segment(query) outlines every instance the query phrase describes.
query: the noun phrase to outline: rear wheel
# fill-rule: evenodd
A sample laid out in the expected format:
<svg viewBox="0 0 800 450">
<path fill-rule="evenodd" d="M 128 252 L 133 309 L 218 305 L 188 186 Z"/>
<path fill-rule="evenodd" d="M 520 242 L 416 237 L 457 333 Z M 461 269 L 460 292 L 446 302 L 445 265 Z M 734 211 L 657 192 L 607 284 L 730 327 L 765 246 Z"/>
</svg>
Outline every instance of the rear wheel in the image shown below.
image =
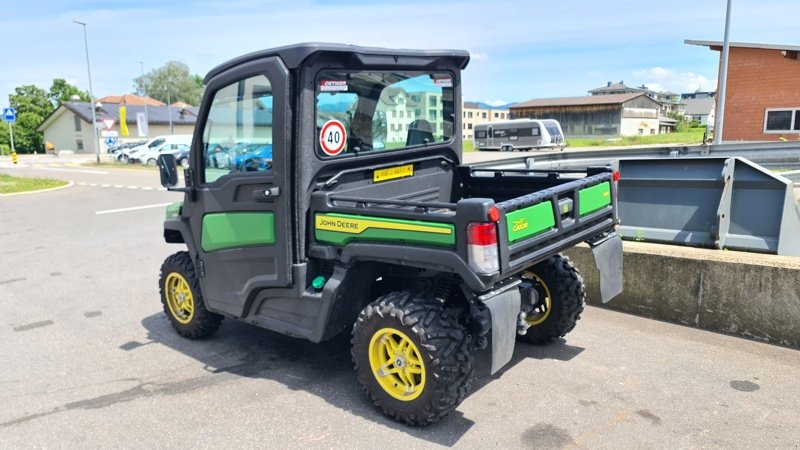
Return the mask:
<svg viewBox="0 0 800 450">
<path fill-rule="evenodd" d="M 528 316 L 526 320 L 530 326 L 526 334 L 518 337 L 521 341 L 532 344 L 542 344 L 550 342 L 569 333 L 576 325 L 585 306 L 585 289 L 584 282 L 578 271 L 568 257 L 559 254 L 551 257 L 523 272 L 522 277 L 532 281 L 538 294 L 538 305 L 523 305 L 523 309 Z"/>
<path fill-rule="evenodd" d="M 452 313 L 441 306 L 437 300 L 417 293 L 405 291 L 387 293 L 363 309 L 353 328 L 351 351 L 357 377 L 367 395 L 388 416 L 411 425 L 425 425 L 438 421 L 458 406 L 466 394 L 473 375 L 473 348 L 470 336 Z"/>
<path fill-rule="evenodd" d="M 168 257 L 162 265 L 159 284 L 163 308 L 173 327 L 180 335 L 192 339 L 196 339 L 212 335 L 219 327 L 223 316 L 208 311 L 205 306 L 192 260 L 188 252 L 178 252 Z"/>
<path fill-rule="evenodd" d="M 150 166 L 154 166 L 157 164 L 157 160 L 154 158 L 150 158 L 146 160 L 146 165 Z"/>
</svg>

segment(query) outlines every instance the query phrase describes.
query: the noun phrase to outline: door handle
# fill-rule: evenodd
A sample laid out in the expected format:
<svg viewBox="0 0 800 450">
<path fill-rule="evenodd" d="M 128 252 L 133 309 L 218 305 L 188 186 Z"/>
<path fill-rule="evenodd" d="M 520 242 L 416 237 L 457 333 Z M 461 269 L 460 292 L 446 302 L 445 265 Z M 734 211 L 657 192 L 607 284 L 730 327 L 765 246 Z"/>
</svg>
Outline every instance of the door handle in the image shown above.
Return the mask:
<svg viewBox="0 0 800 450">
<path fill-rule="evenodd" d="M 253 196 L 255 200 L 260 201 L 268 201 L 280 196 L 280 187 L 271 187 L 266 189 L 260 188 L 253 191 Z"/>
</svg>

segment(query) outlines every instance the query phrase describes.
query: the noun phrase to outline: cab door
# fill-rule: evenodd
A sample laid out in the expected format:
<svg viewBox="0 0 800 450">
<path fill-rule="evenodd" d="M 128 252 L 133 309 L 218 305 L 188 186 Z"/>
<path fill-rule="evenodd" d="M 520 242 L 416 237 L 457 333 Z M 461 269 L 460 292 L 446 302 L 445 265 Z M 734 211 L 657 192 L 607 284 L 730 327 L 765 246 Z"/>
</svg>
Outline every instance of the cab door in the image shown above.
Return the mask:
<svg viewBox="0 0 800 450">
<path fill-rule="evenodd" d="M 279 58 L 271 57 L 238 66 L 213 78 L 208 84 L 193 141 L 191 164 L 196 182 L 194 200 L 185 202 L 184 217 L 189 217 L 196 252 L 195 261 L 206 305 L 209 309 L 239 317 L 247 314 L 246 305 L 250 296 L 259 290 L 291 286 L 292 242 L 290 207 L 290 136 L 286 131 L 290 119 L 288 71 Z"/>
</svg>

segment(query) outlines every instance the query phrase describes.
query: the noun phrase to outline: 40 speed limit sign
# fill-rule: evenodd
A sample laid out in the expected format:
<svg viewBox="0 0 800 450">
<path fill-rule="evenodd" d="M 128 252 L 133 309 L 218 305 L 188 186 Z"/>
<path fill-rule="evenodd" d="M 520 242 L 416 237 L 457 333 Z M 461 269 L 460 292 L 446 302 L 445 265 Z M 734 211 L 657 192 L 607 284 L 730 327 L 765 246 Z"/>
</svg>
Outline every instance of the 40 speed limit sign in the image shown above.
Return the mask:
<svg viewBox="0 0 800 450">
<path fill-rule="evenodd" d="M 346 144 L 347 138 L 347 134 L 343 123 L 337 120 L 328 120 L 323 126 L 320 133 L 320 142 L 322 149 L 326 155 L 333 156 L 337 155 L 342 152 Z"/>
</svg>

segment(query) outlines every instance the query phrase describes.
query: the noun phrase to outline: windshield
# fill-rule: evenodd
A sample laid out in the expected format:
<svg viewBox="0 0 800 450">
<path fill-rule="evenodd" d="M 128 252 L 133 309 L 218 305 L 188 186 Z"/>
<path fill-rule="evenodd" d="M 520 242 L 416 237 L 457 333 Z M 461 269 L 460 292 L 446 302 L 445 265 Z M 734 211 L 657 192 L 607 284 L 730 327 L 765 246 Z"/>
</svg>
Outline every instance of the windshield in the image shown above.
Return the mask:
<svg viewBox="0 0 800 450">
<path fill-rule="evenodd" d="M 318 139 L 317 152 L 320 157 L 331 157 L 420 146 L 449 141 L 453 135 L 454 93 L 452 72 L 358 72 L 324 71 L 317 76 L 316 101 L 317 105 L 316 122 Z"/>
</svg>

